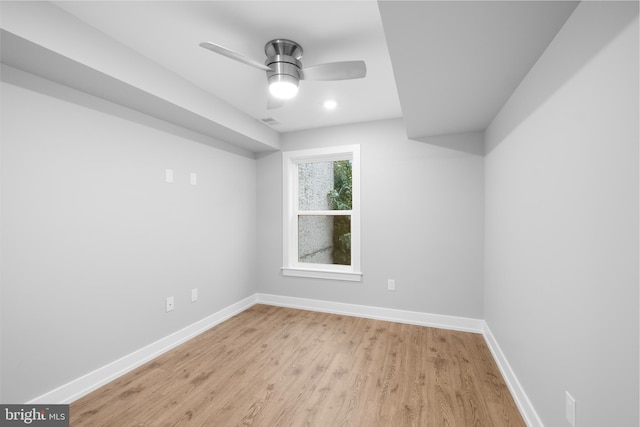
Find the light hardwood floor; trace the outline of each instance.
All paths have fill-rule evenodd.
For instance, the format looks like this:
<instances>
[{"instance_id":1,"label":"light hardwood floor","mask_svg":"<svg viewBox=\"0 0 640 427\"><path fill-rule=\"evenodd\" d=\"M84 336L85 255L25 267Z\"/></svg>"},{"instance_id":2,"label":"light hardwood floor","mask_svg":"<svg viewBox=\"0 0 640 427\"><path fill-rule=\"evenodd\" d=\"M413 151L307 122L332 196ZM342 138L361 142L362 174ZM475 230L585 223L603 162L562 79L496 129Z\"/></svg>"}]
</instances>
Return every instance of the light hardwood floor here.
<instances>
[{"instance_id":1,"label":"light hardwood floor","mask_svg":"<svg viewBox=\"0 0 640 427\"><path fill-rule=\"evenodd\" d=\"M70 426L250 426L319 426L323 427L470 426L525 426L482 335L264 305L256 305L71 404Z\"/></svg>"}]
</instances>

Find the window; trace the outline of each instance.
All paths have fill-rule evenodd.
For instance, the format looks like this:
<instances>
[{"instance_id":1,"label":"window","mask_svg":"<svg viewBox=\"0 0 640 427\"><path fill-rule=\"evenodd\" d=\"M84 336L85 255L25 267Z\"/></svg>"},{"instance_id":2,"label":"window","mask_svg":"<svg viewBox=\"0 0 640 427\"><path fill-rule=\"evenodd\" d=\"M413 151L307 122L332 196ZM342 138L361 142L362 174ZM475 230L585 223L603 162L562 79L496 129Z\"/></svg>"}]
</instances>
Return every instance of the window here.
<instances>
[{"instance_id":1,"label":"window","mask_svg":"<svg viewBox=\"0 0 640 427\"><path fill-rule=\"evenodd\" d=\"M283 192L284 208L283 267L283 275L355 281L360 281L362 276L360 268L360 184L359 145L285 152L283 152Z\"/></svg>"}]
</instances>

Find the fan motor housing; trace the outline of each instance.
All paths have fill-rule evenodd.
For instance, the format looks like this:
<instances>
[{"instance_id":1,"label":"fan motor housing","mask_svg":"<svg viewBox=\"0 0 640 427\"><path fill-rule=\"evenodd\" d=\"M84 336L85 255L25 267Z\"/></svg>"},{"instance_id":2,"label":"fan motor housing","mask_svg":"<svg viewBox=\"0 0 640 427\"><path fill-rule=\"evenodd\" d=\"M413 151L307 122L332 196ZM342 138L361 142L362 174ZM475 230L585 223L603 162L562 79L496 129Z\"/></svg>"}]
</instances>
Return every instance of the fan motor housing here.
<instances>
[{"instance_id":1,"label":"fan motor housing","mask_svg":"<svg viewBox=\"0 0 640 427\"><path fill-rule=\"evenodd\" d=\"M266 43L264 50L267 57L269 58L278 55L284 55L293 57L297 60L301 59L303 54L303 50L301 46L297 43L291 40L285 39L275 39Z\"/></svg>"},{"instance_id":2,"label":"fan motor housing","mask_svg":"<svg viewBox=\"0 0 640 427\"><path fill-rule=\"evenodd\" d=\"M267 57L265 63L271 70L267 72L267 77L269 82L276 81L282 81L286 80L294 82L297 86L298 81L302 78L301 70L302 66L300 59L303 53L302 47L297 43L287 39L274 39L267 43L264 50Z\"/></svg>"}]
</instances>

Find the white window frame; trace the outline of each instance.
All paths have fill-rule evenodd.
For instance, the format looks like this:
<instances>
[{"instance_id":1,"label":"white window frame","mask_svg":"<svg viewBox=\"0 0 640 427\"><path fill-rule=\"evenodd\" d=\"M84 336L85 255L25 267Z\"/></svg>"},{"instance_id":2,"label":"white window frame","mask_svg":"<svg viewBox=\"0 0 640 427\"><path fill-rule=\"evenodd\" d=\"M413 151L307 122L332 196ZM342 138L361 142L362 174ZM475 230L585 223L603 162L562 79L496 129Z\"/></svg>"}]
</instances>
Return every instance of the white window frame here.
<instances>
[{"instance_id":1,"label":"white window frame","mask_svg":"<svg viewBox=\"0 0 640 427\"><path fill-rule=\"evenodd\" d=\"M316 278L351 281L362 281L361 267L360 222L360 145L355 145L333 147L283 152L283 260L282 275L289 276ZM333 161L352 160L352 210L316 211L299 211L298 206L298 164L303 163ZM298 261L298 215L344 215L351 215L351 265L341 265L306 263Z\"/></svg>"}]
</instances>

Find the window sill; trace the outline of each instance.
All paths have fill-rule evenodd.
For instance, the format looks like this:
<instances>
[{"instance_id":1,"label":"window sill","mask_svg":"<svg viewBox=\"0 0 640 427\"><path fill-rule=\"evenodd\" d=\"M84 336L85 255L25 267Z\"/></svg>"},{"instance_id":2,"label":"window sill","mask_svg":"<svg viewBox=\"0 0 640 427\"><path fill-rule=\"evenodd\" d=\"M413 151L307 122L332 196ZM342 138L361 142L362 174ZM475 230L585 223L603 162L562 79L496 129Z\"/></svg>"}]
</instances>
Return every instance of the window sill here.
<instances>
[{"instance_id":1,"label":"window sill","mask_svg":"<svg viewBox=\"0 0 640 427\"><path fill-rule=\"evenodd\" d=\"M284 267L281 269L284 276L290 276L312 278L347 281L361 282L363 273L359 272L351 272L330 270Z\"/></svg>"}]
</instances>

